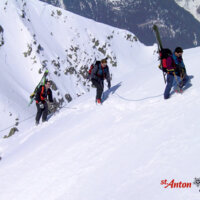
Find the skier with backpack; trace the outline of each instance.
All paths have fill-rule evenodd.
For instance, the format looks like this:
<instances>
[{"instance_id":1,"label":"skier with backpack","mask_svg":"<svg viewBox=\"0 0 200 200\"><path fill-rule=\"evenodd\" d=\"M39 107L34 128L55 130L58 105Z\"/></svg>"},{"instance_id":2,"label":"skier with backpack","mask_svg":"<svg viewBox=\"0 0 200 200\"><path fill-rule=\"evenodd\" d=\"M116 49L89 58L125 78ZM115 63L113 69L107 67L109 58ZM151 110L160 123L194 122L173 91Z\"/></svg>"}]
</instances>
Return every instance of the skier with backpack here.
<instances>
[{"instance_id":1,"label":"skier with backpack","mask_svg":"<svg viewBox=\"0 0 200 200\"><path fill-rule=\"evenodd\" d=\"M174 78L177 79L175 72L176 70L176 65L172 57L172 53L170 49L162 49L160 53L162 68L163 71L167 73L166 85L164 93L164 99L168 99L170 96L170 92L173 85Z\"/></svg>"},{"instance_id":2,"label":"skier with backpack","mask_svg":"<svg viewBox=\"0 0 200 200\"><path fill-rule=\"evenodd\" d=\"M96 88L97 89L96 94L96 102L97 104L101 104L102 102L102 95L104 88L104 79L106 79L108 83L108 87L110 90L111 85L110 78L109 67L107 65L107 58L105 58L100 61L96 61L96 63L90 67L89 74L89 78L92 82L92 83Z\"/></svg>"},{"instance_id":3,"label":"skier with backpack","mask_svg":"<svg viewBox=\"0 0 200 200\"><path fill-rule=\"evenodd\" d=\"M174 52L173 55L170 49L165 49L163 48L160 36L158 29L158 26L154 24L153 26L153 30L155 34L158 47L159 59L161 62L159 66L163 73L164 82L167 83L164 93L164 99L168 99L170 96L170 92L173 85L174 79L174 77L177 85L176 87L178 92L182 93L182 89L183 87L189 79L189 78L186 73L185 66L183 62L182 55L183 51L181 47L177 47ZM179 76L181 80L179 83L178 80L177 76ZM165 76L167 73L167 81Z\"/></svg>"},{"instance_id":4,"label":"skier with backpack","mask_svg":"<svg viewBox=\"0 0 200 200\"><path fill-rule=\"evenodd\" d=\"M42 122L48 121L47 120L48 111L47 96L49 101L49 102L53 103L52 92L52 90L50 88L51 84L49 80L46 80L45 83L45 85L41 85L38 89L36 93L35 100L36 102L37 112L35 120L36 120L36 125L38 125L41 117L42 115Z\"/></svg>"}]
</instances>

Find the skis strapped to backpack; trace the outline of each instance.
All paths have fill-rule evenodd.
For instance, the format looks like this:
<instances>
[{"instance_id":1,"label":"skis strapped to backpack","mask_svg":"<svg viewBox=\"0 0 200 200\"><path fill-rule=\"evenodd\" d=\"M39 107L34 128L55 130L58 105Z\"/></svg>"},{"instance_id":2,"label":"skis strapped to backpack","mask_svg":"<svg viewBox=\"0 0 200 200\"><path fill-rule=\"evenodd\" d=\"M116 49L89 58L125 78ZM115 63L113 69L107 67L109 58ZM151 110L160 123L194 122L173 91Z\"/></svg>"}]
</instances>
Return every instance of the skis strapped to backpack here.
<instances>
[{"instance_id":1,"label":"skis strapped to backpack","mask_svg":"<svg viewBox=\"0 0 200 200\"><path fill-rule=\"evenodd\" d=\"M161 69L163 73L164 81L166 84L166 77L165 77L167 70L166 71L167 65L166 61L167 57L172 56L172 53L170 49L165 49L163 48L159 33L158 28L155 24L153 27L153 29L155 34L158 47L159 58L161 63L160 64L159 68ZM183 90L180 88L177 76L175 72L173 72L174 77L177 84L176 90L178 93L182 93ZM184 77L179 76L181 77L181 79L182 81ZM172 59L173 61L173 58Z\"/></svg>"},{"instance_id":2,"label":"skis strapped to backpack","mask_svg":"<svg viewBox=\"0 0 200 200\"><path fill-rule=\"evenodd\" d=\"M30 100L29 107L31 105L34 99L38 89L39 89L41 85L45 85L46 78L48 74L48 70L46 70L43 75L40 81L36 87L34 91L30 96Z\"/></svg>"},{"instance_id":3,"label":"skis strapped to backpack","mask_svg":"<svg viewBox=\"0 0 200 200\"><path fill-rule=\"evenodd\" d=\"M159 68L162 70L163 74L164 81L166 84L166 79L165 74L166 74L163 69L163 64L161 58L161 53L163 49L162 43L160 37L159 30L158 32L158 28L155 24L153 27L153 30L155 34L158 47L159 58L161 62Z\"/></svg>"}]
</instances>

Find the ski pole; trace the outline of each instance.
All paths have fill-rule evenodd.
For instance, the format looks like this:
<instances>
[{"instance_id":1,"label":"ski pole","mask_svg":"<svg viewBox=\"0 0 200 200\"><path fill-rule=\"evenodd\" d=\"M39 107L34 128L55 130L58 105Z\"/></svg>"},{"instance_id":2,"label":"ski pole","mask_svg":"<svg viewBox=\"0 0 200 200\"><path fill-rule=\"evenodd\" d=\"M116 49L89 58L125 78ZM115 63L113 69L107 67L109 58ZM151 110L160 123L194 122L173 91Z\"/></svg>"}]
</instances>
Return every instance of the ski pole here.
<instances>
[{"instance_id":1,"label":"ski pole","mask_svg":"<svg viewBox=\"0 0 200 200\"><path fill-rule=\"evenodd\" d=\"M181 89L180 89L177 77L174 71L173 74L175 78L177 85L177 86L179 93L181 93Z\"/></svg>"},{"instance_id":2,"label":"ski pole","mask_svg":"<svg viewBox=\"0 0 200 200\"><path fill-rule=\"evenodd\" d=\"M164 75L166 75L163 70L163 76L165 84L166 84L166 76Z\"/></svg>"}]
</instances>

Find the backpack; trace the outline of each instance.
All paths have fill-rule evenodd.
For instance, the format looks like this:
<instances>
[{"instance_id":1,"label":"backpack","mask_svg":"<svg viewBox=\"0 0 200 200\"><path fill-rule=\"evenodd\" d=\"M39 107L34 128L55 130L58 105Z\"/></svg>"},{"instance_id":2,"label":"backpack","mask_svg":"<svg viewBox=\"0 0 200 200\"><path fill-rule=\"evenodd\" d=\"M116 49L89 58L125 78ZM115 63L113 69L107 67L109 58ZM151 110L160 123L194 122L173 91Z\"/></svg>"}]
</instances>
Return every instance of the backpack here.
<instances>
[{"instance_id":1,"label":"backpack","mask_svg":"<svg viewBox=\"0 0 200 200\"><path fill-rule=\"evenodd\" d=\"M161 65L160 63L159 67L163 72L167 72L167 62L166 62L168 57L171 56L172 56L172 51L169 49L161 49L159 53L159 58L161 62Z\"/></svg>"},{"instance_id":2,"label":"backpack","mask_svg":"<svg viewBox=\"0 0 200 200\"><path fill-rule=\"evenodd\" d=\"M91 75L91 73L94 67L94 64L92 64L89 69L88 74Z\"/></svg>"},{"instance_id":3,"label":"backpack","mask_svg":"<svg viewBox=\"0 0 200 200\"><path fill-rule=\"evenodd\" d=\"M40 81L36 87L34 91L30 96L30 101L29 106L30 106L35 98L37 91L40 87L41 86L45 84L46 78L48 74L48 70L46 70L43 75Z\"/></svg>"},{"instance_id":4,"label":"backpack","mask_svg":"<svg viewBox=\"0 0 200 200\"><path fill-rule=\"evenodd\" d=\"M95 61L90 67L88 73L88 79L90 79L92 71L95 65L99 65L100 63L100 61L96 61L95 59Z\"/></svg>"}]
</instances>

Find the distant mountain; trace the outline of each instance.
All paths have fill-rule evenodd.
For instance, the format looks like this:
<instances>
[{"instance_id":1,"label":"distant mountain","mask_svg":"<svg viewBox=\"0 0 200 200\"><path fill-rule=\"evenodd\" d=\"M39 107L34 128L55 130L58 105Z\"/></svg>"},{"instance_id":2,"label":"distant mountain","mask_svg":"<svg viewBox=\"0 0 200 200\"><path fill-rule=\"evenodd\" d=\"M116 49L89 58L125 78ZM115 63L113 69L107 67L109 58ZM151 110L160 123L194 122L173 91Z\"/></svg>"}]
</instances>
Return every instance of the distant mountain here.
<instances>
[{"instance_id":1,"label":"distant mountain","mask_svg":"<svg viewBox=\"0 0 200 200\"><path fill-rule=\"evenodd\" d=\"M175 0L178 5L182 7L186 10L190 12L199 22L200 20L200 1L188 0Z\"/></svg>"},{"instance_id":2,"label":"distant mountain","mask_svg":"<svg viewBox=\"0 0 200 200\"><path fill-rule=\"evenodd\" d=\"M65 5L63 1L64 0L41 0L44 2L51 4L55 6L60 7L64 9L65 9Z\"/></svg>"},{"instance_id":3,"label":"distant mountain","mask_svg":"<svg viewBox=\"0 0 200 200\"><path fill-rule=\"evenodd\" d=\"M193 15L181 7L173 0L162 1L158 0L97 0L82 0L78 1L74 0L63 0L59 3L64 3L66 9L75 13L95 20L100 22L124 29L128 30L132 32L138 37L140 41L147 45L151 45L155 42L155 38L152 31L152 26L155 22L159 26L164 46L173 48L176 46L181 46L187 48L194 47L200 45L200 23L195 19ZM52 0L42 0L49 3L53 3ZM58 1L57 4L53 5L58 5Z\"/></svg>"}]
</instances>

